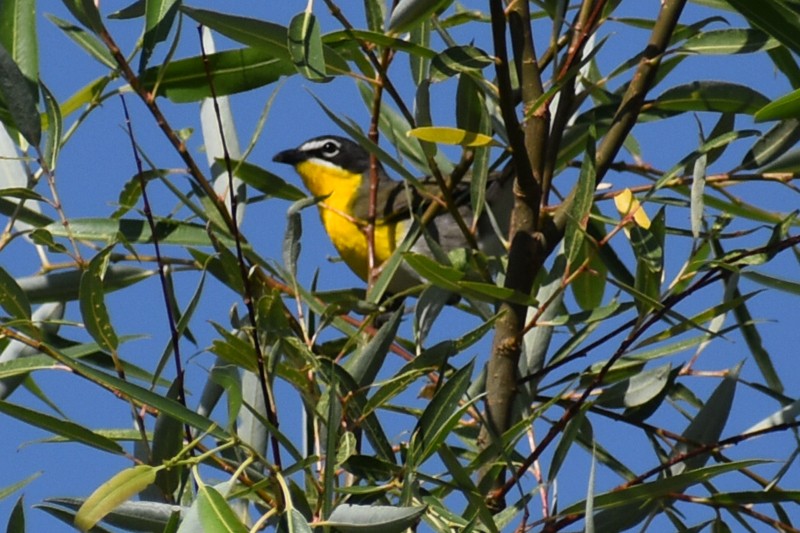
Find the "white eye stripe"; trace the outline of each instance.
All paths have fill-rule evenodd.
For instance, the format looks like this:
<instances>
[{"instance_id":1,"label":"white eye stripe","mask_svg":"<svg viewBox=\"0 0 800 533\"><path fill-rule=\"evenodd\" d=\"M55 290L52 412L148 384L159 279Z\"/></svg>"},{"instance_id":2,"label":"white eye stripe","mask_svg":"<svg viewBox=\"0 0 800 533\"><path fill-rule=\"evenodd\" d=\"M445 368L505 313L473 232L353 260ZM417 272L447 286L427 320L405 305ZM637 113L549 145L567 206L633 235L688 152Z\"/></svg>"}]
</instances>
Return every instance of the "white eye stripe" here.
<instances>
[{"instance_id":1,"label":"white eye stripe","mask_svg":"<svg viewBox=\"0 0 800 533\"><path fill-rule=\"evenodd\" d=\"M323 149L327 146L325 145L333 144L338 152L341 147L341 143L335 139L327 138L323 138L321 139L316 139L306 142L300 146L299 150L308 152Z\"/></svg>"}]
</instances>

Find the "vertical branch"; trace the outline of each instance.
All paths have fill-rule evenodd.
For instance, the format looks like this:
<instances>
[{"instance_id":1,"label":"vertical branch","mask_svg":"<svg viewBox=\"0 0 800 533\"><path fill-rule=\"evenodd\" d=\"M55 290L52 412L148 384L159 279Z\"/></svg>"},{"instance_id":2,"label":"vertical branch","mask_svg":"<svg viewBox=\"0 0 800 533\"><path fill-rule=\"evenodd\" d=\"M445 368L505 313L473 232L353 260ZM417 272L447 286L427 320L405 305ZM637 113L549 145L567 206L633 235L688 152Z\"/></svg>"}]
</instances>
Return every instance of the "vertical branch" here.
<instances>
[{"instance_id":1,"label":"vertical branch","mask_svg":"<svg viewBox=\"0 0 800 533\"><path fill-rule=\"evenodd\" d=\"M638 67L624 95L621 103L615 115L611 126L597 150L597 181L601 180L610 167L614 158L622 146L628 134L635 124L647 93L653 84L664 52L675 29L686 0L661 0L662 7L652 31L649 41L644 51Z\"/></svg>"},{"instance_id":2,"label":"vertical branch","mask_svg":"<svg viewBox=\"0 0 800 533\"><path fill-rule=\"evenodd\" d=\"M530 292L535 275L549 252L544 237L538 232L542 169L547 141L549 119L545 105L535 110L530 107L543 93L540 70L537 63L527 2L513 2L506 13L501 0L492 0L490 4L491 22L501 110L509 138L516 177L514 184L515 201L511 217L509 260L505 286L526 294ZM522 334L527 310L527 306L504 303L500 307L501 316L496 325L491 354L487 366L486 405L486 423L481 431L480 443L483 448L491 447L510 425L513 400L516 393L517 370L521 351ZM506 42L506 24L509 27L526 120L520 125L512 92L509 58ZM502 471L496 478L483 480L494 488L502 485L506 473ZM494 501L489 497L488 505L494 509L502 508L502 501Z\"/></svg>"},{"instance_id":3,"label":"vertical branch","mask_svg":"<svg viewBox=\"0 0 800 533\"><path fill-rule=\"evenodd\" d=\"M376 274L375 239L375 225L377 217L377 208L379 180L377 158L374 153L370 152L369 161L369 200L367 226L363 229L367 240L368 255L367 276L368 289L373 286ZM371 119L368 134L369 139L377 145L379 138L379 126L384 82L388 65L391 60L391 48L385 47L380 59L381 68L376 69L375 89L371 112Z\"/></svg>"}]
</instances>

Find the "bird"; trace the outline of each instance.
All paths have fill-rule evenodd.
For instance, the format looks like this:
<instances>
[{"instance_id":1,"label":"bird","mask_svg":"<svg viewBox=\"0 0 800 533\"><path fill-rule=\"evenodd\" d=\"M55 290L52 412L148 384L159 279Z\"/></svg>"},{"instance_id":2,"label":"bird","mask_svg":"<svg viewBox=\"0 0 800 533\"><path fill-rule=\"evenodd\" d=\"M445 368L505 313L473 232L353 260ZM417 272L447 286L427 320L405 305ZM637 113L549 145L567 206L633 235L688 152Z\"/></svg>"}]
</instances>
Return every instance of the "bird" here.
<instances>
[{"instance_id":1,"label":"bird","mask_svg":"<svg viewBox=\"0 0 800 533\"><path fill-rule=\"evenodd\" d=\"M347 266L365 282L369 277L369 253L366 232L369 211L370 159L369 152L353 140L337 135L324 135L309 139L295 148L282 151L273 156L273 161L292 166L311 195L321 200L317 204L323 226L338 253ZM440 195L442 191L430 177L419 180L423 191L388 176L381 164L377 162L378 188L374 229L374 266L380 268L400 244L412 225L414 216L425 203L425 198ZM504 240L508 233L508 219L513 203L511 180L497 175L491 175L486 198L487 210L494 214L494 224L488 213L482 214L476 227L476 241L480 250L490 257L498 257L505 253ZM459 248L469 248L469 242L451 214L441 208L425 229L426 235L419 237L409 250L430 257L435 257L427 240L432 239L446 253ZM397 270L388 286L388 292L396 294L421 284L423 280L407 265ZM474 225L469 199L469 182L462 181L452 191L459 213L469 229Z\"/></svg>"}]
</instances>

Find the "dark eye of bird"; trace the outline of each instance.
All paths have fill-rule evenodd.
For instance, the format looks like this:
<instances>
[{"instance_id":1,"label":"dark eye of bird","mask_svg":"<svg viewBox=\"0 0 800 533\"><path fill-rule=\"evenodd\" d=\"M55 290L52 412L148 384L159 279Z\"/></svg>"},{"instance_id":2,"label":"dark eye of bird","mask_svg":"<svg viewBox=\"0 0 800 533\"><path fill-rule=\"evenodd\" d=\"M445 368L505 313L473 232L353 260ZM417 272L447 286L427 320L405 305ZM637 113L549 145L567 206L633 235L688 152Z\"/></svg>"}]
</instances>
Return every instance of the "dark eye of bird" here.
<instances>
[{"instance_id":1,"label":"dark eye of bird","mask_svg":"<svg viewBox=\"0 0 800 533\"><path fill-rule=\"evenodd\" d=\"M322 152L325 156L332 157L338 154L339 148L337 144L331 141L325 143L322 147Z\"/></svg>"}]
</instances>

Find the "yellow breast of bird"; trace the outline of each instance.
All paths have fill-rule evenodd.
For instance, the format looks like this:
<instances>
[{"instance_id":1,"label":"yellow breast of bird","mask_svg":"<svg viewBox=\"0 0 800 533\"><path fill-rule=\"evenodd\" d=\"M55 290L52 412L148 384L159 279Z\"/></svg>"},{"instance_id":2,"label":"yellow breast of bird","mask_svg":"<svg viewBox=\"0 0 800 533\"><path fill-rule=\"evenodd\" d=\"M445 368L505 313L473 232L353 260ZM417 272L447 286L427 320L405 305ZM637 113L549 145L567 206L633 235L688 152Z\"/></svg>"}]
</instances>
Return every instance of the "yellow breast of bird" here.
<instances>
[{"instance_id":1,"label":"yellow breast of bird","mask_svg":"<svg viewBox=\"0 0 800 533\"><path fill-rule=\"evenodd\" d=\"M352 215L352 207L361 186L362 177L340 168L319 164L312 161L306 161L297 165L297 170L309 192L316 196L327 197L318 204L323 225L335 248L349 268L365 281L368 276L368 260L369 254L366 233L366 220L356 220ZM395 222L387 223L379 218L375 225L375 266L379 266L389 258L404 235L406 228L404 222Z\"/></svg>"}]
</instances>

